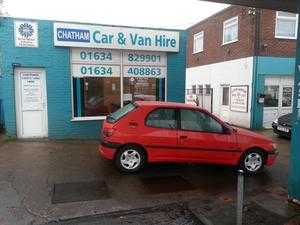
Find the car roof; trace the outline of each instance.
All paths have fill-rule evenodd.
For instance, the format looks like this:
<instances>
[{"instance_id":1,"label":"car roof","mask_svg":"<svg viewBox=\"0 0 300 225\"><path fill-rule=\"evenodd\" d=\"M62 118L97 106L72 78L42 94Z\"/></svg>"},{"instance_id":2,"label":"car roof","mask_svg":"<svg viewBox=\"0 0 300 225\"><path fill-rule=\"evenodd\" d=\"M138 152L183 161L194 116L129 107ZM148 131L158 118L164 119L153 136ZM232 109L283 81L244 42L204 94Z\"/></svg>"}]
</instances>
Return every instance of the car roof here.
<instances>
[{"instance_id":1,"label":"car roof","mask_svg":"<svg viewBox=\"0 0 300 225\"><path fill-rule=\"evenodd\" d=\"M175 102L171 102L155 101L136 101L135 103L140 106L158 107L173 107L180 108L199 109L199 107L189 104L179 103Z\"/></svg>"}]
</instances>

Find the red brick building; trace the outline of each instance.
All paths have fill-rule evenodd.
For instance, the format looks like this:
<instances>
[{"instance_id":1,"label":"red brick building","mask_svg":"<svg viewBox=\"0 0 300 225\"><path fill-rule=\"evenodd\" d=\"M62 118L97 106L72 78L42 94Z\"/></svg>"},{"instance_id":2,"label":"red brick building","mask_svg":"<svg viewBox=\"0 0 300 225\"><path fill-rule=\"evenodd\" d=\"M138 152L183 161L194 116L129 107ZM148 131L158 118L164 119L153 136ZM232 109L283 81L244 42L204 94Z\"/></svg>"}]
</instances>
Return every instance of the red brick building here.
<instances>
[{"instance_id":1,"label":"red brick building","mask_svg":"<svg viewBox=\"0 0 300 225\"><path fill-rule=\"evenodd\" d=\"M241 126L257 128L265 127L269 128L272 121L280 115L291 112L292 102L293 77L295 62L297 23L298 15L284 12L238 6L231 6L194 25L188 29L187 64L187 73L186 86L187 92L186 101L196 100L200 105L210 110L227 121ZM258 101L260 97L265 96L264 103ZM205 87L213 90L204 92L202 91ZM211 94L208 98L205 93ZM236 94L243 97L238 98Z\"/></svg>"}]
</instances>

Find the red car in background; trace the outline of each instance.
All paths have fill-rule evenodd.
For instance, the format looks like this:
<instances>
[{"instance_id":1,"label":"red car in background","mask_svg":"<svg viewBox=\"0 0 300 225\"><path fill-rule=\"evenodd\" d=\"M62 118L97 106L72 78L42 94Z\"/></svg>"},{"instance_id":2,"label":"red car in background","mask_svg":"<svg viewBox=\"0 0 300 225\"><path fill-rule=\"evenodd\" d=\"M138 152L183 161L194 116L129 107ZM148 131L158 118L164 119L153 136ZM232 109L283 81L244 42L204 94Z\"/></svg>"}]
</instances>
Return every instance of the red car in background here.
<instances>
[{"instance_id":1,"label":"red car in background","mask_svg":"<svg viewBox=\"0 0 300 225\"><path fill-rule=\"evenodd\" d=\"M142 101L129 104L108 116L103 125L99 150L100 154L105 158L113 161L119 170L126 172L135 172L141 169L146 163L161 162L178 162L201 163L218 164L238 166L249 174L255 174L262 170L265 165L269 166L273 164L278 154L276 145L269 139L262 135L243 129L230 126L207 111L191 105L177 103Z\"/></svg>"}]
</instances>

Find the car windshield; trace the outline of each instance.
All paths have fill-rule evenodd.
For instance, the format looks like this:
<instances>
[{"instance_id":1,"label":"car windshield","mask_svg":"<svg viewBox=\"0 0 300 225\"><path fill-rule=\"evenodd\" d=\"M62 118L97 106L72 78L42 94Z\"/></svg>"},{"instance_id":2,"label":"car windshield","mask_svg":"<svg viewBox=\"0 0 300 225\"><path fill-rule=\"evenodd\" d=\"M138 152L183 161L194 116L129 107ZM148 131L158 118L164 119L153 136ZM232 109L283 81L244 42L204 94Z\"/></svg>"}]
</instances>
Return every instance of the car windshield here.
<instances>
[{"instance_id":1,"label":"car windshield","mask_svg":"<svg viewBox=\"0 0 300 225\"><path fill-rule=\"evenodd\" d=\"M110 123L114 123L118 121L119 119L123 117L137 107L136 106L136 105L132 103L130 103L128 104L116 111L108 115L106 121Z\"/></svg>"}]
</instances>

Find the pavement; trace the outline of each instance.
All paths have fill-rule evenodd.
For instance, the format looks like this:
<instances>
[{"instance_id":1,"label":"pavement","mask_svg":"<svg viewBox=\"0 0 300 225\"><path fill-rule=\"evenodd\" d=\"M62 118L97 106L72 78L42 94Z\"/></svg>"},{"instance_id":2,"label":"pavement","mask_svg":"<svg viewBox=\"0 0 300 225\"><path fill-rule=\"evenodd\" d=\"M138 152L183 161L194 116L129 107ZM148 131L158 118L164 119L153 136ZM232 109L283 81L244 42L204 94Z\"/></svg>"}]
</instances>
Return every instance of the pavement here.
<instances>
[{"instance_id":1,"label":"pavement","mask_svg":"<svg viewBox=\"0 0 300 225\"><path fill-rule=\"evenodd\" d=\"M76 224L80 225L91 224L176 224L235 224L236 216L236 189L237 179L236 168L212 165L182 164L157 164L149 165L139 173L131 175L122 174L115 169L111 162L101 159L97 153L98 141L62 140L16 140L0 136L0 225L13 225ZM290 140L279 138L270 131L263 131L263 134L268 136L278 143L280 153L277 163L272 167L266 168L264 172L256 176L245 177L245 193L244 224L279 224L300 225L300 207L287 202L287 186Z\"/></svg>"}]
</instances>

